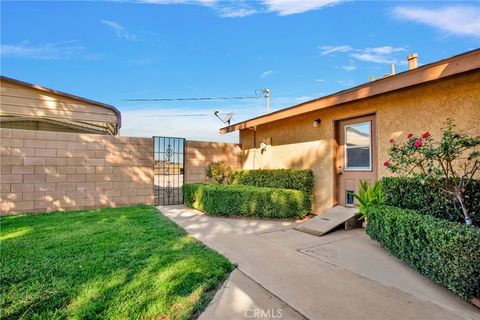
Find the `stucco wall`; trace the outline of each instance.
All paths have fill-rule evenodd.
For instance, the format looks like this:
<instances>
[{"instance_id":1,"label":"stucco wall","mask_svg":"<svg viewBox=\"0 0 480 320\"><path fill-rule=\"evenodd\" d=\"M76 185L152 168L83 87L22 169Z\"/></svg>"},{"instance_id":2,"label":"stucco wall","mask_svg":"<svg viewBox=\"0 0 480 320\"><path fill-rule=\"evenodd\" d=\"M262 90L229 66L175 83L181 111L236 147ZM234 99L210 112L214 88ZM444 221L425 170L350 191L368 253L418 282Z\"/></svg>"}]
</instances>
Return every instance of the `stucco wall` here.
<instances>
[{"instance_id":1,"label":"stucco wall","mask_svg":"<svg viewBox=\"0 0 480 320\"><path fill-rule=\"evenodd\" d=\"M239 144L215 142L193 141L186 141L185 152L185 183L190 183L205 182L207 179L205 175L205 168L213 161L225 161L234 169L241 169L241 150Z\"/></svg>"},{"instance_id":2,"label":"stucco wall","mask_svg":"<svg viewBox=\"0 0 480 320\"><path fill-rule=\"evenodd\" d=\"M458 127L464 131L474 134L480 135L480 71L477 70L466 74L366 99L359 101L325 109L259 126L256 131L256 152L253 148L254 133L253 129L240 130L240 141L242 149L244 169L295 168L311 168L315 175L315 192L314 213L320 213L334 205L334 169L333 162L335 141L334 136L334 124L335 120L373 113L377 115L378 156L377 171L380 178L387 173L382 162L388 158L389 138L402 138L409 133L421 133L428 130L434 137L438 135L443 122L448 118L454 119ZM271 137L271 143L263 153L258 148L261 142ZM321 125L313 128L313 119L321 119Z\"/></svg>"},{"instance_id":3,"label":"stucco wall","mask_svg":"<svg viewBox=\"0 0 480 320\"><path fill-rule=\"evenodd\" d=\"M0 158L1 214L8 214L26 212L43 212L57 210L71 210L129 205L141 203L153 204L153 140L149 138L137 138L86 134L10 129L1 128L0 133L1 158Z\"/></svg>"}]
</instances>

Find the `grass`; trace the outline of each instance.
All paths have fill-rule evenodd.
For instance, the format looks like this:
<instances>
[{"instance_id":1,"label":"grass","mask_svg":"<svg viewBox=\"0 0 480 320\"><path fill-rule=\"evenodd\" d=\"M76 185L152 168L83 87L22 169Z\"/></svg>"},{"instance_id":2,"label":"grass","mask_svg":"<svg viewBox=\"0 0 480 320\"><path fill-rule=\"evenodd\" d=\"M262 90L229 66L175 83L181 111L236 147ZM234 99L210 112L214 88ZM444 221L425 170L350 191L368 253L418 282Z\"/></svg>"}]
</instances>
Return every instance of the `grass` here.
<instances>
[{"instance_id":1,"label":"grass","mask_svg":"<svg viewBox=\"0 0 480 320\"><path fill-rule=\"evenodd\" d=\"M1 319L128 319L188 319L202 311L208 303L214 290L225 278L233 267L227 259L198 242L152 207L143 205L135 207L2 217L0 237L1 250L0 297Z\"/></svg>"}]
</instances>

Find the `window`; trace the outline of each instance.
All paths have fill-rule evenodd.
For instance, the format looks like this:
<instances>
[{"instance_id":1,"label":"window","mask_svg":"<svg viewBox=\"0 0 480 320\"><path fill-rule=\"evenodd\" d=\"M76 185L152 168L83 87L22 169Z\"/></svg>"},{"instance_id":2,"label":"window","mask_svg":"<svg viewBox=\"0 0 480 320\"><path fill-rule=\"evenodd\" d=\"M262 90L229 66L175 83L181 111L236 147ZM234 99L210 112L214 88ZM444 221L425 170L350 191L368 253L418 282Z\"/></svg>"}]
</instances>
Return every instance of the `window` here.
<instances>
[{"instance_id":1,"label":"window","mask_svg":"<svg viewBox=\"0 0 480 320\"><path fill-rule=\"evenodd\" d=\"M345 169L351 171L371 171L371 122L364 122L349 125L345 125Z\"/></svg>"}]
</instances>

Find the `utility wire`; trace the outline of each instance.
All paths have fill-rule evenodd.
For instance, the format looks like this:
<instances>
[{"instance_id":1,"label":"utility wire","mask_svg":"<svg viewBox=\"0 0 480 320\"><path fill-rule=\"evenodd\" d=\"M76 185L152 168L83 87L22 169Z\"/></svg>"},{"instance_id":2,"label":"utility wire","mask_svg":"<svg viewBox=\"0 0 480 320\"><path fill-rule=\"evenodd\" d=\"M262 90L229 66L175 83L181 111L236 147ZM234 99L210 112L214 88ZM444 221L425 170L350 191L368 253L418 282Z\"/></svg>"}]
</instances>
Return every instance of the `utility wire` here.
<instances>
[{"instance_id":1,"label":"utility wire","mask_svg":"<svg viewBox=\"0 0 480 320\"><path fill-rule=\"evenodd\" d=\"M200 113L198 114L174 114L154 115L147 115L142 117L151 117L155 118L160 117L197 117L212 116L212 114ZM235 113L238 114L253 114L251 113ZM228 115L227 113L223 113L220 115Z\"/></svg>"},{"instance_id":2,"label":"utility wire","mask_svg":"<svg viewBox=\"0 0 480 320\"><path fill-rule=\"evenodd\" d=\"M141 99L125 99L121 101L192 101L213 100L237 100L252 99L256 99L263 98L260 96L234 96L232 97L201 97L179 98L163 98Z\"/></svg>"},{"instance_id":3,"label":"utility wire","mask_svg":"<svg viewBox=\"0 0 480 320\"><path fill-rule=\"evenodd\" d=\"M170 115L166 114L164 115L147 115L143 117L147 117L181 117L197 117L208 116L212 114L184 114Z\"/></svg>"}]
</instances>

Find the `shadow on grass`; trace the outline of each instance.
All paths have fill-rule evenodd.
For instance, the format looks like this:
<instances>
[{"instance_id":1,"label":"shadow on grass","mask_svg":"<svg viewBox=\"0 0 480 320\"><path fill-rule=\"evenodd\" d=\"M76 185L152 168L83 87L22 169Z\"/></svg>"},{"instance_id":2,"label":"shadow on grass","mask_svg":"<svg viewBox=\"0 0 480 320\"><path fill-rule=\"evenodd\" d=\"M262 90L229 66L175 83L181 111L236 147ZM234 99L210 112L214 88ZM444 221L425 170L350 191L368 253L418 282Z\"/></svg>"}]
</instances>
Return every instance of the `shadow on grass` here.
<instances>
[{"instance_id":1,"label":"shadow on grass","mask_svg":"<svg viewBox=\"0 0 480 320\"><path fill-rule=\"evenodd\" d=\"M215 288L233 268L229 261L187 235L151 206L45 214L1 219L2 273L0 274L2 319L32 318L51 319L68 317L81 318L148 318L187 319L206 304L206 292Z\"/></svg>"}]
</instances>

